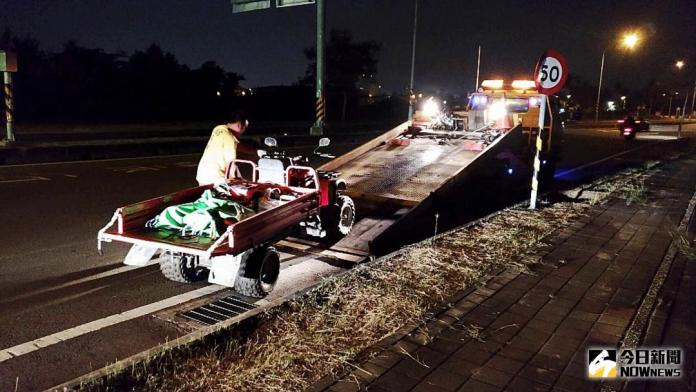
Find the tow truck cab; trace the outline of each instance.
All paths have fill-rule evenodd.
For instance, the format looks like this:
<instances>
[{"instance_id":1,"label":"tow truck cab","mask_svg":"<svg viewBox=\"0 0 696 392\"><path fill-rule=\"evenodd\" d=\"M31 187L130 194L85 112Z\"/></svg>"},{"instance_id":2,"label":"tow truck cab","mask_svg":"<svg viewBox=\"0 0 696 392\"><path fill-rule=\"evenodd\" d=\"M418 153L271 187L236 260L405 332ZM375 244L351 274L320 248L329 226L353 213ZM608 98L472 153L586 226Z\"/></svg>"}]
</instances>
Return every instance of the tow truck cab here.
<instances>
[{"instance_id":1,"label":"tow truck cab","mask_svg":"<svg viewBox=\"0 0 696 392\"><path fill-rule=\"evenodd\" d=\"M548 99L545 111L544 130L542 134L542 149L540 157L542 164L541 178L543 184L548 184L553 177L556 164L561 158L561 147L563 139L563 125L558 114L558 101L555 97L542 95L537 91L534 80L517 80L507 83L503 80L484 80L478 91L470 96L466 112L454 113L465 118L469 129L479 129L487 127L508 131L520 125L522 134L526 140L526 161L536 152L536 138L539 131L539 116L542 100Z\"/></svg>"}]
</instances>

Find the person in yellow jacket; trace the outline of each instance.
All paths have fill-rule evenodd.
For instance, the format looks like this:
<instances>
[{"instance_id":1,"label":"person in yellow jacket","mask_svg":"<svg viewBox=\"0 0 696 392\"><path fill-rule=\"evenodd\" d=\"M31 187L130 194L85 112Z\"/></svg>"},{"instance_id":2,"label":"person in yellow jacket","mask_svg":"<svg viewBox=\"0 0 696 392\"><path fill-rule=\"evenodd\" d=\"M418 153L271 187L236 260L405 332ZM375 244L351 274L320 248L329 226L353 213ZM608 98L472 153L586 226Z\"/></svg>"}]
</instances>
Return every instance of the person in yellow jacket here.
<instances>
[{"instance_id":1,"label":"person in yellow jacket","mask_svg":"<svg viewBox=\"0 0 696 392\"><path fill-rule=\"evenodd\" d=\"M241 111L233 111L229 116L226 124L216 126L213 130L200 161L198 165L196 179L199 185L216 184L227 182L225 175L229 163L237 157L237 150L239 143L239 139L246 130L249 124L247 117Z\"/></svg>"}]
</instances>

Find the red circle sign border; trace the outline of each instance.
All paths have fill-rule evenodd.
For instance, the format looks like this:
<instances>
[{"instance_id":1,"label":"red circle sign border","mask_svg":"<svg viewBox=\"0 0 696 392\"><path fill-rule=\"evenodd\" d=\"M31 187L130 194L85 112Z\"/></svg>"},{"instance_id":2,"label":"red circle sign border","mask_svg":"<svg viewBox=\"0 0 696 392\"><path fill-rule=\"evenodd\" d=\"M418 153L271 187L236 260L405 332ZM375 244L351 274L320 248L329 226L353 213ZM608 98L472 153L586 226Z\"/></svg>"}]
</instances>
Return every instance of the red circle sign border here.
<instances>
[{"instance_id":1,"label":"red circle sign border","mask_svg":"<svg viewBox=\"0 0 696 392\"><path fill-rule=\"evenodd\" d=\"M542 94L548 95L552 95L561 90L564 86L566 82L569 73L567 63L565 57L561 53L557 51L552 49L548 49L541 55L536 65L534 75L535 75L534 80L538 91ZM549 57L556 58L562 67L562 75L561 79L555 87L548 89L541 88L541 84L538 79L540 65L544 62L544 60Z\"/></svg>"}]
</instances>

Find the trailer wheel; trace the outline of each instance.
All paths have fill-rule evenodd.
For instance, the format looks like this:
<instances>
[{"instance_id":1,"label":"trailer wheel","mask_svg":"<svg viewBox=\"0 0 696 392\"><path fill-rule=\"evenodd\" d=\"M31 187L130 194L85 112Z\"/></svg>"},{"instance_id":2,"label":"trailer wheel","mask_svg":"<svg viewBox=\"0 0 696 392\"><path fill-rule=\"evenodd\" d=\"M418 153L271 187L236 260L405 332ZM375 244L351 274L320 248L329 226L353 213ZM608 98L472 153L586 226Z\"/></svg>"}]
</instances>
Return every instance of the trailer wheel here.
<instances>
[{"instance_id":1,"label":"trailer wheel","mask_svg":"<svg viewBox=\"0 0 696 392\"><path fill-rule=\"evenodd\" d=\"M237 292L243 295L256 298L262 298L269 294L273 289L278 279L280 267L280 255L274 247L269 246L255 251L245 260L241 263L237 277L235 281L234 288Z\"/></svg>"},{"instance_id":2,"label":"trailer wheel","mask_svg":"<svg viewBox=\"0 0 696 392\"><path fill-rule=\"evenodd\" d=\"M328 239L337 239L348 234L351 230L355 220L355 206L353 200L349 197L344 195L338 196L336 205L326 206L320 212L322 227L326 230Z\"/></svg>"},{"instance_id":3,"label":"trailer wheel","mask_svg":"<svg viewBox=\"0 0 696 392\"><path fill-rule=\"evenodd\" d=\"M178 282L185 283L189 283L205 279L208 272L207 269L198 265L198 261L195 256L189 255L174 254L168 251L160 260L159 266L162 273L167 279Z\"/></svg>"}]
</instances>

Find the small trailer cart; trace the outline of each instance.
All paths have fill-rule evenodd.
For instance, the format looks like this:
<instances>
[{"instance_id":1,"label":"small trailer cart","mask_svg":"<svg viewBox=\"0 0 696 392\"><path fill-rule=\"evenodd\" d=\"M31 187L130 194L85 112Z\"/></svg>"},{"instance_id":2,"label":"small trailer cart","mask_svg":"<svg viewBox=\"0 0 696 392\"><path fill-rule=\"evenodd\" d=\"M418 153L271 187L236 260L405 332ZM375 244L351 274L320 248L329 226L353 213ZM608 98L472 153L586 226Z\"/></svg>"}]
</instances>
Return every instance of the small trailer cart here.
<instances>
[{"instance_id":1,"label":"small trailer cart","mask_svg":"<svg viewBox=\"0 0 696 392\"><path fill-rule=\"evenodd\" d=\"M231 200L256 211L253 215L239 221L225 222L226 228L216 240L203 236L188 236L171 231L148 228L145 223L168 207L194 201L207 189L213 189L213 184L186 189L167 195L118 208L110 221L98 234L98 251L102 253L102 243L115 241L133 244L123 263L130 265L145 265L160 251L160 269L166 278L180 282L190 282L208 277L209 282L232 287L242 295L254 297L263 297L272 291L280 273L280 257L273 244L297 229L302 229L307 235L324 238L336 238L348 234L355 220L355 209L353 201L342 193L346 188L345 182L338 178L338 173L330 171L317 171L309 166L294 165L292 159L284 161L276 154L260 158L258 164L245 160L235 160L229 164L226 188L235 190L230 195ZM276 196L270 207L259 208L259 199L270 193ZM251 175L246 179L241 176L240 168ZM329 139L321 139L320 147L328 145ZM275 146L275 140L268 138L267 145Z\"/></svg>"}]
</instances>

